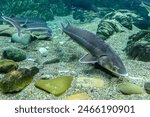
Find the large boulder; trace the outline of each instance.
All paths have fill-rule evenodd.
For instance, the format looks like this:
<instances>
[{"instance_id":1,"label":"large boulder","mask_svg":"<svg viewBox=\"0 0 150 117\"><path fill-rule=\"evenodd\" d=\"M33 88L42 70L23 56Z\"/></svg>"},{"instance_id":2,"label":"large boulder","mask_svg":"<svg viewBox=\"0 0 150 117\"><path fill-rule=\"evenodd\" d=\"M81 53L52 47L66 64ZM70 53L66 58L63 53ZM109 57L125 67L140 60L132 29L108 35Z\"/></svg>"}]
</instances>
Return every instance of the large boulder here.
<instances>
[{"instance_id":1,"label":"large boulder","mask_svg":"<svg viewBox=\"0 0 150 117\"><path fill-rule=\"evenodd\" d=\"M143 61L147 62L150 61L150 31L141 31L136 34L133 34L133 35L129 37L129 42L128 40L127 46L125 50L127 54L130 58Z\"/></svg>"}]
</instances>

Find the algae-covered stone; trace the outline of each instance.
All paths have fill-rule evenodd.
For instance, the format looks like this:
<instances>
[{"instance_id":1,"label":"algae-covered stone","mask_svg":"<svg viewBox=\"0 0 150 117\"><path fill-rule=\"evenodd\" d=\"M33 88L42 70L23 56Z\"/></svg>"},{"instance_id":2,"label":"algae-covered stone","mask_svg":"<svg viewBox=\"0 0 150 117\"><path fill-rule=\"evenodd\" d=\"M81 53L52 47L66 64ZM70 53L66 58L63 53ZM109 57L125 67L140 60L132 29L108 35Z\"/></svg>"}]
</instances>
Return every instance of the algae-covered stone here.
<instances>
[{"instance_id":1,"label":"algae-covered stone","mask_svg":"<svg viewBox=\"0 0 150 117\"><path fill-rule=\"evenodd\" d=\"M119 26L118 26L116 21L114 20L104 20L100 21L100 22L98 26L96 34L104 40L105 40L115 33L115 32L119 32L120 31Z\"/></svg>"},{"instance_id":2,"label":"algae-covered stone","mask_svg":"<svg viewBox=\"0 0 150 117\"><path fill-rule=\"evenodd\" d=\"M150 82L145 82L144 87L147 93L150 94Z\"/></svg>"},{"instance_id":3,"label":"algae-covered stone","mask_svg":"<svg viewBox=\"0 0 150 117\"><path fill-rule=\"evenodd\" d=\"M119 84L119 90L124 94L129 94L127 95L134 94L142 94L144 91L141 87L136 85L137 84L133 84L128 82L124 82L124 83Z\"/></svg>"},{"instance_id":4,"label":"algae-covered stone","mask_svg":"<svg viewBox=\"0 0 150 117\"><path fill-rule=\"evenodd\" d=\"M2 59L4 60L0 60L0 73L5 73L9 72L18 68L18 66L16 62L12 60Z\"/></svg>"},{"instance_id":5,"label":"algae-covered stone","mask_svg":"<svg viewBox=\"0 0 150 117\"><path fill-rule=\"evenodd\" d=\"M76 83L77 81L76 85L78 86L82 86L86 88L94 87L97 88L102 88L104 85L104 81L98 78L90 78L84 77L80 77L76 79Z\"/></svg>"},{"instance_id":6,"label":"algae-covered stone","mask_svg":"<svg viewBox=\"0 0 150 117\"><path fill-rule=\"evenodd\" d=\"M11 93L21 91L23 89L32 82L33 78L34 75L39 72L38 68L34 67L33 67L29 69L25 68L21 68L17 70L12 71L8 73L1 79L0 84L0 88L3 93Z\"/></svg>"},{"instance_id":7,"label":"algae-covered stone","mask_svg":"<svg viewBox=\"0 0 150 117\"><path fill-rule=\"evenodd\" d=\"M78 93L74 94L65 98L65 100L90 100L91 99L90 96L86 93Z\"/></svg>"},{"instance_id":8,"label":"algae-covered stone","mask_svg":"<svg viewBox=\"0 0 150 117\"><path fill-rule=\"evenodd\" d=\"M23 60L26 59L26 52L24 50L14 47L7 47L3 49L3 55L2 53L3 58L10 59L18 62Z\"/></svg>"},{"instance_id":9,"label":"algae-covered stone","mask_svg":"<svg viewBox=\"0 0 150 117\"><path fill-rule=\"evenodd\" d=\"M35 86L46 91L55 95L58 96L62 94L71 86L71 81L72 83L73 77L71 76L61 76L53 79L45 80L37 80L35 84Z\"/></svg>"},{"instance_id":10,"label":"algae-covered stone","mask_svg":"<svg viewBox=\"0 0 150 117\"><path fill-rule=\"evenodd\" d=\"M30 84L31 80L32 82L32 77L26 77L24 73L23 75L22 72L15 70L13 71L12 71L8 73L1 79L0 83L0 87L2 92L5 93L17 92L21 90L29 84Z\"/></svg>"},{"instance_id":11,"label":"algae-covered stone","mask_svg":"<svg viewBox=\"0 0 150 117\"><path fill-rule=\"evenodd\" d=\"M125 50L127 54L130 58L142 61L149 62L150 60L150 31L148 30L143 30L141 31L137 32L139 33L134 34L129 37L129 41L127 43L127 48L126 46Z\"/></svg>"}]
</instances>

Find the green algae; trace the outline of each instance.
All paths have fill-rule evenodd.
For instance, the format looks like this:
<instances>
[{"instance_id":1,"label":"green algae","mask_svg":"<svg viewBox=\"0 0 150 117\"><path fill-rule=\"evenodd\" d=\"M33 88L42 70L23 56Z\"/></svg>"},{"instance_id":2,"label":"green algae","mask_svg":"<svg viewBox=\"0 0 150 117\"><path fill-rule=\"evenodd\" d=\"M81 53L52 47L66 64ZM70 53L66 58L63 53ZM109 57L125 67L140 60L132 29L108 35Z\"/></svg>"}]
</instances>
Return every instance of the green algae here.
<instances>
[{"instance_id":1,"label":"green algae","mask_svg":"<svg viewBox=\"0 0 150 117\"><path fill-rule=\"evenodd\" d=\"M128 82L124 82L120 84L119 85L119 90L124 94L129 94L127 95L134 94L140 94L144 93L144 91L141 87L136 85L137 84L133 84Z\"/></svg>"},{"instance_id":2,"label":"green algae","mask_svg":"<svg viewBox=\"0 0 150 117\"><path fill-rule=\"evenodd\" d=\"M73 80L73 77L71 76L61 76L53 79L45 80L37 80L35 84L35 86L48 92L56 96L58 96L62 94L68 89L70 88L72 80Z\"/></svg>"},{"instance_id":3,"label":"green algae","mask_svg":"<svg viewBox=\"0 0 150 117\"><path fill-rule=\"evenodd\" d=\"M0 73L5 73L9 72L18 68L18 66L16 62L12 60L4 59L2 60L0 60Z\"/></svg>"},{"instance_id":4,"label":"green algae","mask_svg":"<svg viewBox=\"0 0 150 117\"><path fill-rule=\"evenodd\" d=\"M25 74L24 73L20 71L15 70L13 71L12 71L8 73L1 79L0 84L0 88L3 93L9 93L18 92L22 90L23 89L32 82L33 77L31 75Z\"/></svg>"}]
</instances>

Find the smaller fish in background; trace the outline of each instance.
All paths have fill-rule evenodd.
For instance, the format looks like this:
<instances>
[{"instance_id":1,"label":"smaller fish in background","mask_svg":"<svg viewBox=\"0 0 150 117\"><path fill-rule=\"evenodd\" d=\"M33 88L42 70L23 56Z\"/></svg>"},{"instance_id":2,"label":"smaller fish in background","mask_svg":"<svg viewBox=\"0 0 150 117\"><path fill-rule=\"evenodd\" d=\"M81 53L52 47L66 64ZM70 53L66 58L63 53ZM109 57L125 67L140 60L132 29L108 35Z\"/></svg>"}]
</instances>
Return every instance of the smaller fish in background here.
<instances>
[{"instance_id":1,"label":"smaller fish in background","mask_svg":"<svg viewBox=\"0 0 150 117\"><path fill-rule=\"evenodd\" d=\"M47 25L45 21L45 23L41 22L42 23L38 22L36 22L32 23L24 24L22 27L26 30L32 32L30 33L35 32L46 32L48 37L51 37L52 35L52 31Z\"/></svg>"},{"instance_id":2,"label":"smaller fish in background","mask_svg":"<svg viewBox=\"0 0 150 117\"><path fill-rule=\"evenodd\" d=\"M6 16L1 16L4 21L5 19L5 21L10 23L12 25L17 29L18 36L20 36L21 30L21 26L14 20L13 19Z\"/></svg>"},{"instance_id":3,"label":"smaller fish in background","mask_svg":"<svg viewBox=\"0 0 150 117\"><path fill-rule=\"evenodd\" d=\"M150 17L150 5L145 4L147 3L141 2L140 6L145 8L148 12L148 16Z\"/></svg>"},{"instance_id":4,"label":"smaller fish in background","mask_svg":"<svg viewBox=\"0 0 150 117\"><path fill-rule=\"evenodd\" d=\"M21 30L30 31L31 33L34 32L38 32L36 31L42 32L46 32L47 35L50 39L52 35L52 33L51 29L47 26L46 21L45 22L43 21L40 22L40 19L39 21L37 20L33 21L35 20L31 20L31 21L27 19L24 19L24 21L21 17L19 21L18 19L15 20L12 18L5 16L1 16L4 21L8 22L14 26L17 30L18 36L20 36Z\"/></svg>"}]
</instances>

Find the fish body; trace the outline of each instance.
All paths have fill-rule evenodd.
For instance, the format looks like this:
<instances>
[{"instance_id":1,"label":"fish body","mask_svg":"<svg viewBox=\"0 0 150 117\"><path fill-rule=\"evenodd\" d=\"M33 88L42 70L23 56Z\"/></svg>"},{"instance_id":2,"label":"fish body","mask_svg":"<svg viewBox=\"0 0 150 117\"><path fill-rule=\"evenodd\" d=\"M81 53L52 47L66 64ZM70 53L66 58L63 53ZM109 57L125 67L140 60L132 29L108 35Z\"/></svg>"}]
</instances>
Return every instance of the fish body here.
<instances>
[{"instance_id":1,"label":"fish body","mask_svg":"<svg viewBox=\"0 0 150 117\"><path fill-rule=\"evenodd\" d=\"M14 26L17 30L18 35L20 35L22 29L23 30L34 32L38 31L42 32L46 32L48 37L51 37L52 35L52 30L47 26L46 22L41 21L43 22L41 22L37 20L34 21L36 22L29 22L29 20L25 20L27 21L23 20L25 21L24 24L21 25L21 22L20 23L17 19L17 21L12 18L5 16L1 16L3 20L8 22ZM21 20L20 21L24 21L22 20Z\"/></svg>"},{"instance_id":2,"label":"fish body","mask_svg":"<svg viewBox=\"0 0 150 117\"><path fill-rule=\"evenodd\" d=\"M34 23L30 23L23 25L23 28L25 28L25 30L33 32L35 31L36 33L36 31L43 32L47 32L47 36L50 37L52 36L52 30L48 27L46 23L42 23L36 22Z\"/></svg>"},{"instance_id":3,"label":"fish body","mask_svg":"<svg viewBox=\"0 0 150 117\"><path fill-rule=\"evenodd\" d=\"M141 2L140 6L145 8L148 12L148 16L150 17L150 5L145 4L147 3Z\"/></svg>"},{"instance_id":4,"label":"fish body","mask_svg":"<svg viewBox=\"0 0 150 117\"><path fill-rule=\"evenodd\" d=\"M6 20L4 21L8 22L16 28L17 30L18 35L20 36L21 31L21 27L16 21L9 17L5 16L1 16L3 20Z\"/></svg>"},{"instance_id":5,"label":"fish body","mask_svg":"<svg viewBox=\"0 0 150 117\"><path fill-rule=\"evenodd\" d=\"M65 28L62 23L63 31L64 32L69 36L82 47L86 49L86 50L90 53L86 55L79 60L82 63L97 63L101 66L108 70L117 76L127 76L128 74L123 63L122 62L119 56L114 52L112 48L99 37L97 35L86 30L85 30L72 26L69 23Z\"/></svg>"},{"instance_id":6,"label":"fish body","mask_svg":"<svg viewBox=\"0 0 150 117\"><path fill-rule=\"evenodd\" d=\"M22 17L18 17L10 16L12 17L8 17L10 18L22 26L22 25L30 23L36 23L34 22L41 23L46 23L46 21L44 19L38 18ZM6 21L1 17L0 16L0 21L2 22Z\"/></svg>"}]
</instances>

